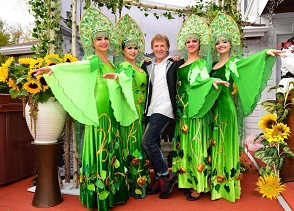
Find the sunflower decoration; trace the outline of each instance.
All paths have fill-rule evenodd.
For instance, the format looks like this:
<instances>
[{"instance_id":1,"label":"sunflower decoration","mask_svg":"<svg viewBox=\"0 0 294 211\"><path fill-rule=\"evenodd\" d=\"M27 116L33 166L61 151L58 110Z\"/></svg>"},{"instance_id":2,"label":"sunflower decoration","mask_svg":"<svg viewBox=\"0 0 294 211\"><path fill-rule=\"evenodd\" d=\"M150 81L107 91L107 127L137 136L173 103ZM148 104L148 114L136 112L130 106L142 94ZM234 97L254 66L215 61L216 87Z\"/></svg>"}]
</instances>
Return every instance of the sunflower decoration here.
<instances>
[{"instance_id":1,"label":"sunflower decoration","mask_svg":"<svg viewBox=\"0 0 294 211\"><path fill-rule=\"evenodd\" d=\"M266 128L265 131L265 138L266 138L268 142L283 142L289 135L290 137L290 128L286 125L282 123L279 123L275 125L270 129L271 128Z\"/></svg>"},{"instance_id":2,"label":"sunflower decoration","mask_svg":"<svg viewBox=\"0 0 294 211\"><path fill-rule=\"evenodd\" d=\"M277 124L277 116L274 114L269 113L267 114L259 120L258 126L263 130L261 131L265 131L265 129L272 129L273 126Z\"/></svg>"},{"instance_id":3,"label":"sunflower decoration","mask_svg":"<svg viewBox=\"0 0 294 211\"><path fill-rule=\"evenodd\" d=\"M65 54L63 57L63 62L66 63L70 63L75 61L79 61L77 60L79 59L70 54Z\"/></svg>"},{"instance_id":4,"label":"sunflower decoration","mask_svg":"<svg viewBox=\"0 0 294 211\"><path fill-rule=\"evenodd\" d=\"M33 58L23 57L16 60L15 58L11 57L7 59L7 61L0 66L0 84L2 88L4 83L4 85L9 88L9 92L12 98L20 98L22 99L31 98L35 101L40 102L46 102L50 97L54 97L50 89L42 75L36 77L34 76L35 70L41 67L54 65L60 63L78 61L77 58L70 54L65 54L64 56L56 54L49 54L42 58Z\"/></svg>"},{"instance_id":5,"label":"sunflower decoration","mask_svg":"<svg viewBox=\"0 0 294 211\"><path fill-rule=\"evenodd\" d=\"M32 59L30 62L30 69L35 69L33 70L41 68L44 62L44 59L42 58L38 58L36 59Z\"/></svg>"},{"instance_id":6,"label":"sunflower decoration","mask_svg":"<svg viewBox=\"0 0 294 211\"><path fill-rule=\"evenodd\" d=\"M19 58L18 62L20 63L18 64L29 67L30 65L35 59L31 58L24 57L26 58Z\"/></svg>"},{"instance_id":7,"label":"sunflower decoration","mask_svg":"<svg viewBox=\"0 0 294 211\"><path fill-rule=\"evenodd\" d=\"M13 56L12 58L11 56L0 68L0 82L7 82L7 81L9 74L9 68L14 60Z\"/></svg>"},{"instance_id":8,"label":"sunflower decoration","mask_svg":"<svg viewBox=\"0 0 294 211\"><path fill-rule=\"evenodd\" d=\"M281 184L280 179L277 175L269 174L271 175L261 176L258 178L258 182L256 184L258 187L254 190L257 190L261 195L262 193L262 197L266 197L270 199L276 199L278 195L284 191L285 189L285 185L283 184Z\"/></svg>"},{"instance_id":9,"label":"sunflower decoration","mask_svg":"<svg viewBox=\"0 0 294 211\"><path fill-rule=\"evenodd\" d=\"M23 86L24 90L25 90L29 93L34 95L35 94L40 93L42 90L42 88L39 82L38 81L33 79L34 80L30 80L26 82Z\"/></svg>"},{"instance_id":10,"label":"sunflower decoration","mask_svg":"<svg viewBox=\"0 0 294 211\"><path fill-rule=\"evenodd\" d=\"M279 173L283 166L287 158L294 158L294 154L288 145L288 139L291 133L290 129L287 124L285 124L287 117L288 119L287 111L287 107L285 110L283 107L283 102L280 100L283 98L288 99L284 95L284 93L276 92L276 100L267 100L261 103L262 107L269 113L264 116L260 118L258 125L262 132L257 136L255 140L262 138L261 142L262 146L261 148L255 151L254 156L259 159L266 164L265 167L261 167L259 170L260 175L258 182L256 183L258 186L257 190L265 197L272 199L272 198L276 198L278 194L284 190L284 186L280 184ZM271 87L269 91L279 89L279 86Z\"/></svg>"},{"instance_id":11,"label":"sunflower decoration","mask_svg":"<svg viewBox=\"0 0 294 211\"><path fill-rule=\"evenodd\" d=\"M50 66L55 65L59 63L63 63L63 62L62 58L58 57L60 56L56 54L49 54L44 57L45 62L45 66Z\"/></svg>"},{"instance_id":12,"label":"sunflower decoration","mask_svg":"<svg viewBox=\"0 0 294 211\"><path fill-rule=\"evenodd\" d=\"M38 75L36 78L39 82L41 85L43 93L44 92L49 89L49 87L44 78L42 75Z\"/></svg>"}]
</instances>

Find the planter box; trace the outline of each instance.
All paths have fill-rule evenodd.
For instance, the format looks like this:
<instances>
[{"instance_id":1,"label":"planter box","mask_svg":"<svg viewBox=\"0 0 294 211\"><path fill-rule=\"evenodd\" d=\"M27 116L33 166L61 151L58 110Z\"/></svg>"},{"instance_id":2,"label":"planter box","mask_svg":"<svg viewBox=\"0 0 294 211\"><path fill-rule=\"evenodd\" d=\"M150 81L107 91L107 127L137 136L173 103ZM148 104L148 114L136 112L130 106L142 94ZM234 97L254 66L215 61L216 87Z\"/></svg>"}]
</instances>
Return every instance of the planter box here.
<instances>
[{"instance_id":1,"label":"planter box","mask_svg":"<svg viewBox=\"0 0 294 211\"><path fill-rule=\"evenodd\" d=\"M35 166L34 154L33 149L31 143L33 140L29 131L24 117L23 116L22 105L22 101L18 99L13 99L7 94L0 94L0 185L12 182L34 174Z\"/></svg>"}]
</instances>

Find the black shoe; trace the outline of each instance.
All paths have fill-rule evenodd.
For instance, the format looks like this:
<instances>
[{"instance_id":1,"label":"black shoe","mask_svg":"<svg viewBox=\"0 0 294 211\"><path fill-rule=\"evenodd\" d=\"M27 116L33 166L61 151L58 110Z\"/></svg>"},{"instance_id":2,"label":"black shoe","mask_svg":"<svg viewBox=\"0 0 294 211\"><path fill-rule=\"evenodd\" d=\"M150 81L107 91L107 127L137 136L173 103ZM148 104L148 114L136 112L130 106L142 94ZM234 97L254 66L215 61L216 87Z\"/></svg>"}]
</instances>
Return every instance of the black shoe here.
<instances>
[{"instance_id":1,"label":"black shoe","mask_svg":"<svg viewBox=\"0 0 294 211\"><path fill-rule=\"evenodd\" d=\"M162 183L164 182L160 179L156 180L152 186L152 187L147 189L146 192L147 195L151 195L158 194L160 191L160 182Z\"/></svg>"},{"instance_id":2,"label":"black shoe","mask_svg":"<svg viewBox=\"0 0 294 211\"><path fill-rule=\"evenodd\" d=\"M174 174L167 179L162 181L164 181L164 190L160 192L159 198L162 199L168 198L171 194L173 190L174 184L175 184L178 177L178 174L176 173Z\"/></svg>"},{"instance_id":3,"label":"black shoe","mask_svg":"<svg viewBox=\"0 0 294 211\"><path fill-rule=\"evenodd\" d=\"M187 197L186 200L191 201L195 201L200 197L195 197L190 195L190 196Z\"/></svg>"}]
</instances>

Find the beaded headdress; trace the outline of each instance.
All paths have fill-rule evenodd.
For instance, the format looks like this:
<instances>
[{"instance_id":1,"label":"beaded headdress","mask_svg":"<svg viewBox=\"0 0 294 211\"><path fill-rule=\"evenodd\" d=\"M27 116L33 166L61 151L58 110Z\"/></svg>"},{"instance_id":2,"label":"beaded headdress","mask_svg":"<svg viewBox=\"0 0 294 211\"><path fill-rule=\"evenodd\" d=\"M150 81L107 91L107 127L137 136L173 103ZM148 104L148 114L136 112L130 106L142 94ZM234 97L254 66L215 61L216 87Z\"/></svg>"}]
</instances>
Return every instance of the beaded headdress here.
<instances>
[{"instance_id":1,"label":"beaded headdress","mask_svg":"<svg viewBox=\"0 0 294 211\"><path fill-rule=\"evenodd\" d=\"M122 53L122 45L126 46L135 45L138 49L138 54L136 58L136 62L139 63L144 59L145 46L145 42L144 35L137 23L127 14L126 14L119 19L116 24L112 35L112 39L115 40L115 51L114 64L118 64L124 61L124 57Z\"/></svg>"},{"instance_id":2,"label":"beaded headdress","mask_svg":"<svg viewBox=\"0 0 294 211\"><path fill-rule=\"evenodd\" d=\"M177 40L177 49L180 55L187 59L186 39L190 38L194 38L200 41L200 51L199 53L202 58L206 60L210 63L209 48L209 28L205 20L203 20L200 16L193 14L188 17L188 18L182 25L178 33Z\"/></svg>"},{"instance_id":3,"label":"beaded headdress","mask_svg":"<svg viewBox=\"0 0 294 211\"><path fill-rule=\"evenodd\" d=\"M219 13L213 20L211 23L209 28L211 37L211 47L212 57L213 61L217 60L216 42L217 43L219 39L229 41L231 44L230 56L240 56L242 51L241 40L240 31L238 26L234 19L228 15L227 15L223 13Z\"/></svg>"},{"instance_id":4,"label":"beaded headdress","mask_svg":"<svg viewBox=\"0 0 294 211\"><path fill-rule=\"evenodd\" d=\"M110 39L112 37L110 36L112 32L114 27L110 20L100 11L94 8L89 8L83 15L81 20L79 29L80 35L81 40L84 51L85 56L87 56L95 54L95 50L93 47L93 40L100 36L106 36ZM111 53L113 46L112 48L112 44L113 40L110 40L110 44L109 50Z\"/></svg>"}]
</instances>

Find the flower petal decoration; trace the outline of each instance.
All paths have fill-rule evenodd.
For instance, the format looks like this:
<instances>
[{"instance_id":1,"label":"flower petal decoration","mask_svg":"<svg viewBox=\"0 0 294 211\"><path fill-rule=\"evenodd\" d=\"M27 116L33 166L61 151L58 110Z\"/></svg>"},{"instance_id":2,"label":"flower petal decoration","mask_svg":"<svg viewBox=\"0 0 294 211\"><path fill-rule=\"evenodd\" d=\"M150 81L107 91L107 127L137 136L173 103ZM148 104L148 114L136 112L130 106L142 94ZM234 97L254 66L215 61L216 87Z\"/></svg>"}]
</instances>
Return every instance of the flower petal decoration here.
<instances>
[{"instance_id":1,"label":"flower petal decoration","mask_svg":"<svg viewBox=\"0 0 294 211\"><path fill-rule=\"evenodd\" d=\"M255 190L262 194L262 197L266 197L270 199L274 198L278 198L276 197L285 190L285 185L283 184L281 184L280 179L277 175L269 174L271 175L261 176L258 178L258 182L255 184L258 186Z\"/></svg>"}]
</instances>

